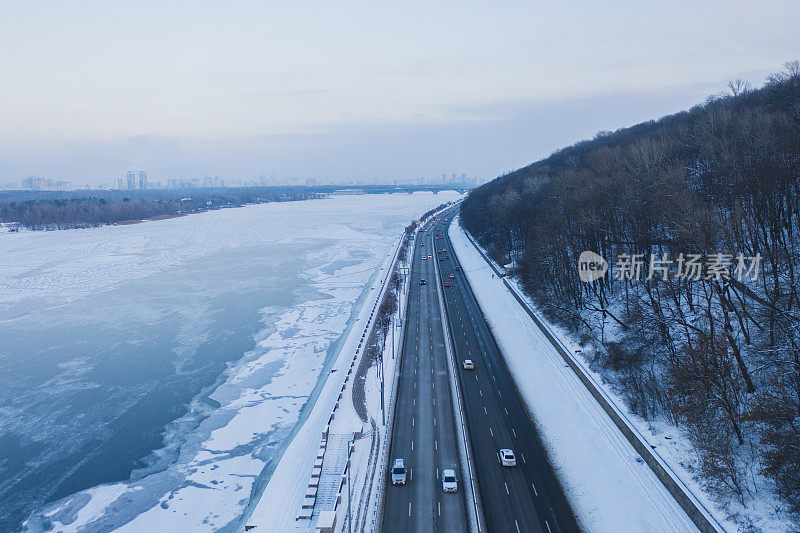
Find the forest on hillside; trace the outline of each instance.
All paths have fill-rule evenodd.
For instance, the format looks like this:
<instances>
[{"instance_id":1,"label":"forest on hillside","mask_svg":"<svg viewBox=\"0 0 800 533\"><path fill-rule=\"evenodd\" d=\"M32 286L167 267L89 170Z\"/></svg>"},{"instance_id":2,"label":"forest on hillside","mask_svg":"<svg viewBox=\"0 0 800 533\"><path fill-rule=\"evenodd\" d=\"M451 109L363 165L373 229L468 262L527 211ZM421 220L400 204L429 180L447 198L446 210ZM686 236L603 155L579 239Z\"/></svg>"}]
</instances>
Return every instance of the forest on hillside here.
<instances>
[{"instance_id":1,"label":"forest on hillside","mask_svg":"<svg viewBox=\"0 0 800 533\"><path fill-rule=\"evenodd\" d=\"M800 62L792 62L756 89L740 81L730 83L728 90L687 111L613 132L604 132L473 190L461 207L461 223L500 264L513 263L521 284L551 320L570 329L592 355L592 363L622 396L631 410L646 419L664 421L681 428L699 454L700 479L723 499L732 497L744 504L769 480L794 512L800 512L800 183ZM605 258L609 269L595 282L580 281L578 263L582 251L592 251Z\"/></svg>"}]
</instances>

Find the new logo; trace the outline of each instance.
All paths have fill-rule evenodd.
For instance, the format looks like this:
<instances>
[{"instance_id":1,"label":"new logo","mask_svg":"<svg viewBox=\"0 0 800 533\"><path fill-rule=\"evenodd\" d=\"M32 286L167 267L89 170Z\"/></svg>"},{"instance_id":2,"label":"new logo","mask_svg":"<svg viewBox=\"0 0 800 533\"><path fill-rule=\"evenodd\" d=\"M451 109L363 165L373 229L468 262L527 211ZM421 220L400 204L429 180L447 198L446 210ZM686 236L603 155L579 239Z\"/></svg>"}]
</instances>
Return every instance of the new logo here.
<instances>
[{"instance_id":1,"label":"new logo","mask_svg":"<svg viewBox=\"0 0 800 533\"><path fill-rule=\"evenodd\" d=\"M583 251L578 258L578 272L581 280L588 283L594 281L603 277L608 270L608 263L603 257L591 251Z\"/></svg>"}]
</instances>

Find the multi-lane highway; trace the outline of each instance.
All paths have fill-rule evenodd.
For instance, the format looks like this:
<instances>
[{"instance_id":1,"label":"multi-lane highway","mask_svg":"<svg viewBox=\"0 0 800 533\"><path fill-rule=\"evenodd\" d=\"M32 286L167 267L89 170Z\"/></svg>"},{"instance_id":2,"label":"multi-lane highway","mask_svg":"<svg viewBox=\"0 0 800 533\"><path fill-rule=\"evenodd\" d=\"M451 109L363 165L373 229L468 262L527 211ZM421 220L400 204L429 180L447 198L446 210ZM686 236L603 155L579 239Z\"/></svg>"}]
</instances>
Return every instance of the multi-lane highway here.
<instances>
[{"instance_id":1,"label":"multi-lane highway","mask_svg":"<svg viewBox=\"0 0 800 533\"><path fill-rule=\"evenodd\" d=\"M468 530L468 520L460 466L440 309L433 258L427 259L428 254L433 255L433 241L429 231L420 232L414 246L406 330L402 355L391 447L391 459L404 458L408 472L406 485L391 486L391 479L387 479L386 498L383 520L383 531L411 532L446 531L462 532ZM459 490L455 493L444 493L442 487L442 469L455 468L459 479ZM424 278L427 284L419 285Z\"/></svg>"},{"instance_id":2,"label":"multi-lane highway","mask_svg":"<svg viewBox=\"0 0 800 533\"><path fill-rule=\"evenodd\" d=\"M439 262L442 283L450 282L450 287L444 287L445 304L458 363L457 370L466 412L466 423L470 438L481 500L488 531L516 532L531 531L538 532L577 531L578 527L562 491L547 460L543 448L518 394L496 344L454 254L446 231L456 210L451 210L434 230L435 256L442 258ZM517 467L502 467L497 454L501 448L511 448L516 455ZM475 370L465 370L461 364L466 359L473 360Z\"/></svg>"},{"instance_id":3,"label":"multi-lane highway","mask_svg":"<svg viewBox=\"0 0 800 533\"><path fill-rule=\"evenodd\" d=\"M387 486L383 528L387 531L468 531L469 525L464 490L464 468L459 461L456 429L452 407L440 308L436 283L440 283L456 360L457 385L461 388L466 423L483 514L482 530L492 532L577 532L578 527L490 331L454 254L446 231L456 210L452 209L428 224L417 240L411 274L412 280L406 336L402 356L397 405L395 412L391 456L404 458L410 471L406 486ZM460 474L458 494L444 494L441 485L441 469L454 468ZM503 467L498 457L500 448L511 448L516 456L517 466ZM463 369L462 361L471 359L476 367L472 370Z\"/></svg>"}]
</instances>

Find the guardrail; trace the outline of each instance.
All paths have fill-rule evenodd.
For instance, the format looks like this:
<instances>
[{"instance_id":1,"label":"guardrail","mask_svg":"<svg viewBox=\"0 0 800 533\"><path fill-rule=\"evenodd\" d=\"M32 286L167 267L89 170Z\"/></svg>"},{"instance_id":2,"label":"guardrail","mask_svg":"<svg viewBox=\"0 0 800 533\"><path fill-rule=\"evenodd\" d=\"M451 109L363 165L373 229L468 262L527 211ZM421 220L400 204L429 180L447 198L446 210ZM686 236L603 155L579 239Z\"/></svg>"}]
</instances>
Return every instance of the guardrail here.
<instances>
[{"instance_id":1,"label":"guardrail","mask_svg":"<svg viewBox=\"0 0 800 533\"><path fill-rule=\"evenodd\" d=\"M395 362L387 416L388 423L384 434L384 441L381 447L381 459L379 463L380 472L378 478L377 491L375 495L380 503L373 510L372 525L373 531L379 530L382 525L381 521L385 504L384 492L386 474L389 470L389 464L390 458L389 453L394 424L394 418L397 399L397 387L399 379L402 353L405 341L405 335L407 324L408 305L410 290L411 275L410 270L405 282L405 311L406 315L402 317L403 321L398 342L399 349L396 354L397 359ZM412 245L409 255L409 264L413 264L413 260L416 246ZM418 227L414 234L414 244L418 233ZM393 322L392 327L396 327Z\"/></svg>"},{"instance_id":2,"label":"guardrail","mask_svg":"<svg viewBox=\"0 0 800 533\"><path fill-rule=\"evenodd\" d=\"M457 381L455 352L452 339L450 322L446 310L447 304L443 293L441 277L438 266L438 261L434 261L440 309L442 317L442 325L445 338L445 345L448 361L448 370L453 408L455 412L457 424L462 437L459 443L459 448L462 459L466 466L469 479L469 492L473 503L470 513L470 524L475 531L483 532L481 524L485 524L483 517L481 504L475 481L475 469L471 452L471 447L464 417L465 406L461 393L461 388Z\"/></svg>"},{"instance_id":3,"label":"guardrail","mask_svg":"<svg viewBox=\"0 0 800 533\"><path fill-rule=\"evenodd\" d=\"M702 533L721 533L726 531L653 448L645 438L585 369L582 364L550 329L547 325L530 306L514 285L508 282L494 262L475 241L471 235L465 231L467 238L501 280L522 307L547 338L574 373L661 482Z\"/></svg>"}]
</instances>

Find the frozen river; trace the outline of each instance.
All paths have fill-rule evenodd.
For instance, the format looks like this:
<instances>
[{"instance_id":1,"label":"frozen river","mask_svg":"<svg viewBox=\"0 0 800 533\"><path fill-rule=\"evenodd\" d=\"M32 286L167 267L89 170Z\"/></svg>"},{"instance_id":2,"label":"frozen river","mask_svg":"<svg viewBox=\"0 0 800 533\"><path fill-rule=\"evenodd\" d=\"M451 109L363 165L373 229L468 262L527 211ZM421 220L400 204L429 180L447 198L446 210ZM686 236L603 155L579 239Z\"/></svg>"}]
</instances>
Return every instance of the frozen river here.
<instances>
[{"instance_id":1,"label":"frozen river","mask_svg":"<svg viewBox=\"0 0 800 533\"><path fill-rule=\"evenodd\" d=\"M254 487L262 486L321 385L338 343L360 303L364 290L412 217L457 195L439 194L370 195L286 203L263 204L129 226L0 235L0 528L14 531L33 512L28 528L103 531L123 527L134 531L160 513L180 513L194 529L232 529Z\"/></svg>"}]
</instances>

